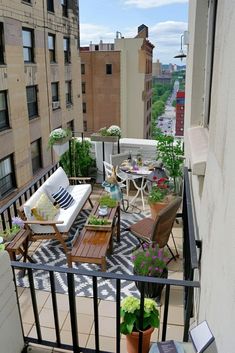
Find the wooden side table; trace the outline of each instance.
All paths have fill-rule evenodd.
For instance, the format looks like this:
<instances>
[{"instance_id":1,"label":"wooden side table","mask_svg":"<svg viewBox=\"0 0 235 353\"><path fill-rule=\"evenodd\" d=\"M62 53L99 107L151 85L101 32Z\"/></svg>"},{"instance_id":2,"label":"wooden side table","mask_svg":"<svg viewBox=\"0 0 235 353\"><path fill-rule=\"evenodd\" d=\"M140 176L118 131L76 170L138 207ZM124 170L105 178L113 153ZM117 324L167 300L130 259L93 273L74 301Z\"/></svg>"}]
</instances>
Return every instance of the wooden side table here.
<instances>
[{"instance_id":1,"label":"wooden side table","mask_svg":"<svg viewBox=\"0 0 235 353\"><path fill-rule=\"evenodd\" d=\"M15 261L17 260L16 255L18 251L23 257L23 262L26 262L27 258L31 263L34 263L33 259L28 255L28 253L29 239L31 234L30 230L22 229L21 229L12 240L6 247L5 249L8 251L11 261Z\"/></svg>"}]
</instances>

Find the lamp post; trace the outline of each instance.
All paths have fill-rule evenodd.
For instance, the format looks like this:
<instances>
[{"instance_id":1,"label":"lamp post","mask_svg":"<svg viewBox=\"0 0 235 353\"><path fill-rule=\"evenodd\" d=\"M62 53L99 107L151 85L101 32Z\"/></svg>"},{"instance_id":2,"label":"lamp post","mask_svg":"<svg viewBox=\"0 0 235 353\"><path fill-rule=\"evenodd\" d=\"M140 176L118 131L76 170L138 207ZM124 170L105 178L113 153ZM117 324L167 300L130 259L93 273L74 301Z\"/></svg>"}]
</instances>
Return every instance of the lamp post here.
<instances>
[{"instance_id":1,"label":"lamp post","mask_svg":"<svg viewBox=\"0 0 235 353\"><path fill-rule=\"evenodd\" d=\"M181 37L181 47L179 53L174 56L174 58L180 58L182 62L183 58L185 58L187 56L184 52L182 46L182 40L185 35L186 34L182 34Z\"/></svg>"}]
</instances>

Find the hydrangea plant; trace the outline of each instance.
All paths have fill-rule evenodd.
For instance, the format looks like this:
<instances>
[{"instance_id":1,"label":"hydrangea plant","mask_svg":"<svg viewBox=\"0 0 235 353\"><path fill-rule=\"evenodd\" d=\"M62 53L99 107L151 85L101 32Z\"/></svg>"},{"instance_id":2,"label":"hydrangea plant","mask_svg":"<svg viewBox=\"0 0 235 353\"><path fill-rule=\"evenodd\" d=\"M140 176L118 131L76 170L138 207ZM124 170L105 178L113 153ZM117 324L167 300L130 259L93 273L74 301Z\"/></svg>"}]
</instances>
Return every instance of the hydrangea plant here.
<instances>
[{"instance_id":1,"label":"hydrangea plant","mask_svg":"<svg viewBox=\"0 0 235 353\"><path fill-rule=\"evenodd\" d=\"M121 135L121 130L119 126L115 125L111 125L109 128L105 127L100 129L99 132L102 136L118 136L120 139Z\"/></svg>"},{"instance_id":2,"label":"hydrangea plant","mask_svg":"<svg viewBox=\"0 0 235 353\"><path fill-rule=\"evenodd\" d=\"M54 144L59 142L65 138L71 136L71 131L69 129L65 129L59 128L52 131L49 136L48 146L50 147L54 145Z\"/></svg>"},{"instance_id":3,"label":"hydrangea plant","mask_svg":"<svg viewBox=\"0 0 235 353\"><path fill-rule=\"evenodd\" d=\"M120 313L122 320L120 328L121 332L126 335L134 331L140 331L140 316L141 318L140 309L140 299L132 296L128 296L122 300L121 305L121 313ZM143 329L145 330L151 327L159 327L159 314L155 300L145 298L144 301Z\"/></svg>"}]
</instances>

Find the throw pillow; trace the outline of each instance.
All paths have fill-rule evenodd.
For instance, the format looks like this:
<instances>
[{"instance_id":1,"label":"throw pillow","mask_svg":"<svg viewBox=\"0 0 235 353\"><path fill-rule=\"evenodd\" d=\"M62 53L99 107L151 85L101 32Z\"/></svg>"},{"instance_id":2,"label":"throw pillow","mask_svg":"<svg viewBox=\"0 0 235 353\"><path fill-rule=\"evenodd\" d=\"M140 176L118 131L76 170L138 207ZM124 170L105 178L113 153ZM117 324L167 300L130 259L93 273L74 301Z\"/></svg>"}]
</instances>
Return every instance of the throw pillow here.
<instances>
[{"instance_id":1,"label":"throw pillow","mask_svg":"<svg viewBox=\"0 0 235 353\"><path fill-rule=\"evenodd\" d=\"M73 197L71 196L67 190L65 190L61 185L59 189L56 193L51 194L53 195L52 196L55 200L60 206L61 208L66 209L70 207L74 202L75 201Z\"/></svg>"},{"instance_id":2,"label":"throw pillow","mask_svg":"<svg viewBox=\"0 0 235 353\"><path fill-rule=\"evenodd\" d=\"M47 220L54 220L54 219L56 215L59 211L58 208L56 208L45 193L42 193L40 197L33 208L31 210L32 214L34 215L35 219L40 221Z\"/></svg>"}]
</instances>

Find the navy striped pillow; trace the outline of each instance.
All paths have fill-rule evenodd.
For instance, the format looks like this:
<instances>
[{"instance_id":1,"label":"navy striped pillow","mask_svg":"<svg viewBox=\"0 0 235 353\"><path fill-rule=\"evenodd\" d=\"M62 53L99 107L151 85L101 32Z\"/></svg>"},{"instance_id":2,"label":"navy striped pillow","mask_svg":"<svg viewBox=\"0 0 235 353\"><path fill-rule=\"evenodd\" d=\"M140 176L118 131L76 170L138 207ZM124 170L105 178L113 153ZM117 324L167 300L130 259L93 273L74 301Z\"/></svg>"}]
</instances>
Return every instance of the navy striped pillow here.
<instances>
[{"instance_id":1,"label":"navy striped pillow","mask_svg":"<svg viewBox=\"0 0 235 353\"><path fill-rule=\"evenodd\" d=\"M55 200L60 206L61 208L66 209L70 207L73 203L74 202L74 198L69 194L67 190L66 190L61 186L60 186L58 191L52 194L52 196Z\"/></svg>"}]
</instances>

